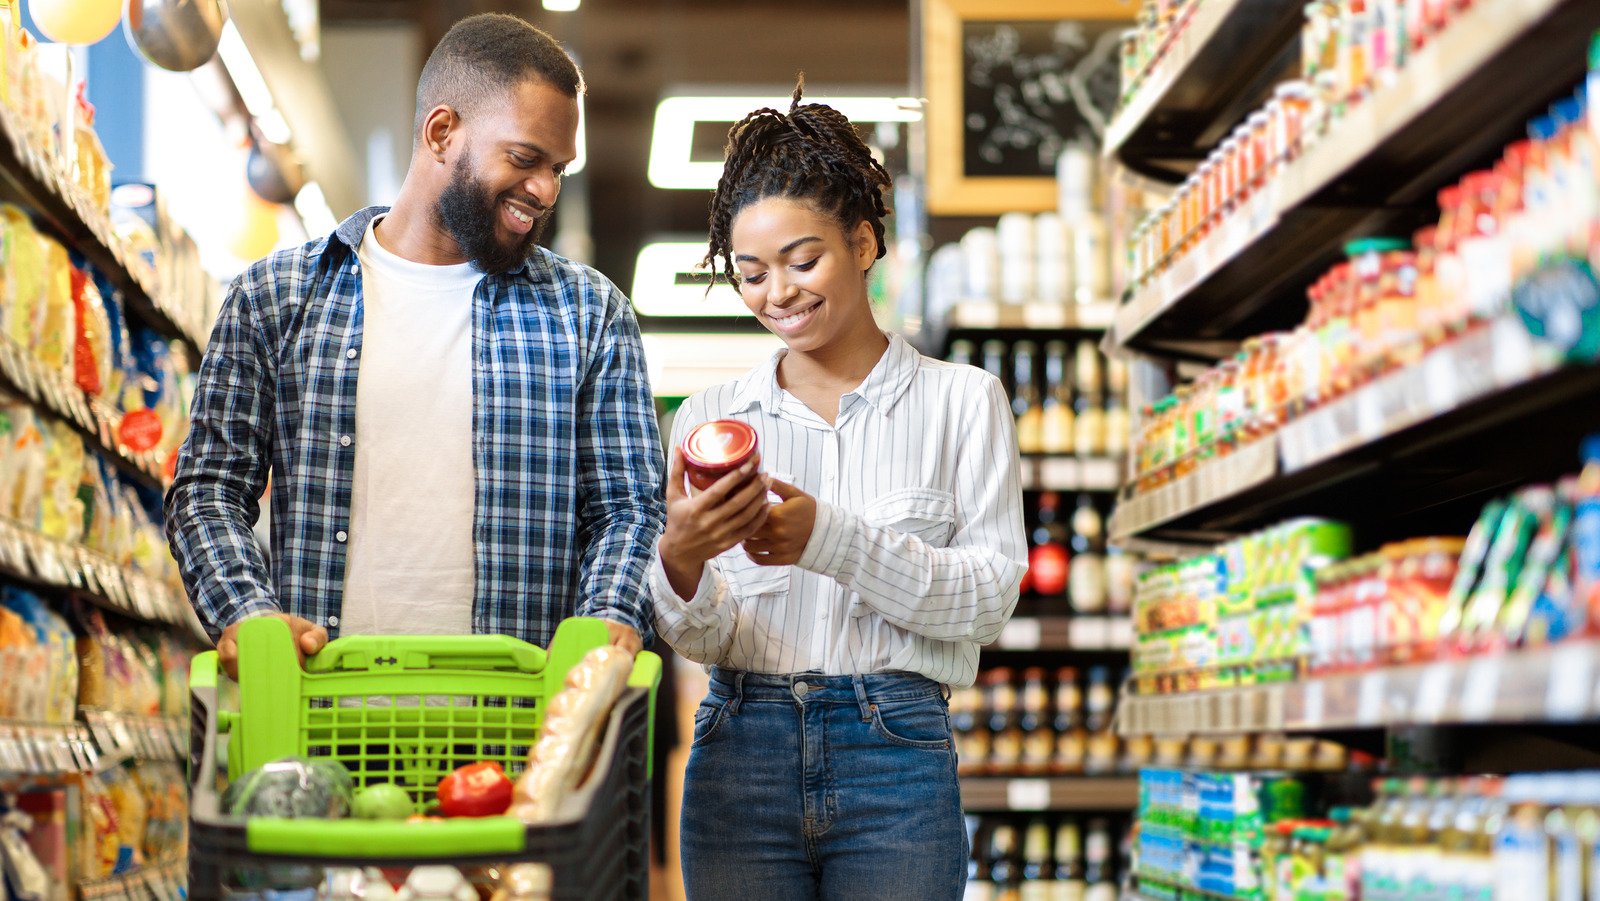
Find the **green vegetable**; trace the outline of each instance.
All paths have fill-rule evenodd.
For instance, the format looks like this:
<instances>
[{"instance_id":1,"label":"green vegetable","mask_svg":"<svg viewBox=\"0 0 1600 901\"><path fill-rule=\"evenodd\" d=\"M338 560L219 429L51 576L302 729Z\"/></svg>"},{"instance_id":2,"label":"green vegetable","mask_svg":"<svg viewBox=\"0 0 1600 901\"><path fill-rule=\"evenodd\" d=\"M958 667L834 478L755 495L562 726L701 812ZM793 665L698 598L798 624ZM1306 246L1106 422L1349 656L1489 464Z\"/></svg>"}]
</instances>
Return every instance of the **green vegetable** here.
<instances>
[{"instance_id":1,"label":"green vegetable","mask_svg":"<svg viewBox=\"0 0 1600 901\"><path fill-rule=\"evenodd\" d=\"M414 812L414 805L410 795L402 788L391 783L378 783L359 790L355 793L352 808L352 814L355 818L382 820L404 820Z\"/></svg>"},{"instance_id":2,"label":"green vegetable","mask_svg":"<svg viewBox=\"0 0 1600 901\"><path fill-rule=\"evenodd\" d=\"M349 815L354 784L347 770L335 761L323 759L313 760L291 756L251 771L229 786L222 799L225 810L231 814L249 816L340 818Z\"/></svg>"}]
</instances>

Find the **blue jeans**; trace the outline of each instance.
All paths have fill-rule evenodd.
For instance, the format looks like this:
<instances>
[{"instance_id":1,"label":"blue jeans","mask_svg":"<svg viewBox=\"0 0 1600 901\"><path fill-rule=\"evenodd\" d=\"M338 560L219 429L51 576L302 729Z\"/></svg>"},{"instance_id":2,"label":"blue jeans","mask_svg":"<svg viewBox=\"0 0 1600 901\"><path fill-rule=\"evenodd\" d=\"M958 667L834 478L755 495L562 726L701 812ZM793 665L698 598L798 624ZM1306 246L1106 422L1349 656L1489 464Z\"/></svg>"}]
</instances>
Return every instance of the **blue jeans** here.
<instances>
[{"instance_id":1,"label":"blue jeans","mask_svg":"<svg viewBox=\"0 0 1600 901\"><path fill-rule=\"evenodd\" d=\"M964 891L969 846L963 821L947 705L940 685L920 675L904 673L841 676L756 674L715 668L711 674L710 693L696 711L693 744L685 778L681 826L682 867L689 901L866 901L959 901Z\"/></svg>"}]
</instances>

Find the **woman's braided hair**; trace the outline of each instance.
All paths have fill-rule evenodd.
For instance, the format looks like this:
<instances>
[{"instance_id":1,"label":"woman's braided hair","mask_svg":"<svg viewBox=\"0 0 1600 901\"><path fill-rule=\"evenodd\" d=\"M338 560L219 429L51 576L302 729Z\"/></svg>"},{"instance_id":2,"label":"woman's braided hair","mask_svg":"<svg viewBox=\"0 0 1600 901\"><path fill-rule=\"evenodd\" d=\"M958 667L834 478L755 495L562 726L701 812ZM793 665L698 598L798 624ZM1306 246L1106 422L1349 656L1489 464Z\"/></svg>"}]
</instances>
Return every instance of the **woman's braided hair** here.
<instances>
[{"instance_id":1,"label":"woman's braided hair","mask_svg":"<svg viewBox=\"0 0 1600 901\"><path fill-rule=\"evenodd\" d=\"M719 258L725 266L723 275L736 289L740 282L732 261L731 228L734 217L747 206L766 198L781 197L802 201L820 213L834 218L848 235L862 220L871 223L877 242L876 260L886 253L882 218L889 213L882 196L892 183L886 169L876 161L848 118L824 104L800 104L805 82L802 76L793 94L788 115L766 107L755 111L730 128L723 173L710 203L710 244L703 265L711 268Z\"/></svg>"}]
</instances>

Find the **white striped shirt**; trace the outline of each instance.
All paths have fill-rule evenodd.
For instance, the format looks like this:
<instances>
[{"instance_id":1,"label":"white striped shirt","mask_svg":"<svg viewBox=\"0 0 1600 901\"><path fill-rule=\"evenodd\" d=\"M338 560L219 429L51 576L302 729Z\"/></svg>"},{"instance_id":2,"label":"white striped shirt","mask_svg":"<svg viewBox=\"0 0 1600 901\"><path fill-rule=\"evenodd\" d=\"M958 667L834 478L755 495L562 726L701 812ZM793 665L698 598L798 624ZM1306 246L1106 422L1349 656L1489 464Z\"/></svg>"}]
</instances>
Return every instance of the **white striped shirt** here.
<instances>
[{"instance_id":1,"label":"white striped shirt","mask_svg":"<svg viewBox=\"0 0 1600 901\"><path fill-rule=\"evenodd\" d=\"M818 500L815 528L797 566L758 566L737 546L706 565L694 597L685 601L672 588L657 553L650 580L658 632L680 655L698 663L764 673L820 672L829 675L908 671L960 688L975 681L979 647L997 637L1015 606L1026 561L1018 451L1012 413L999 380L977 368L925 358L898 336L889 335L889 348L860 386L842 396L834 427L778 385L775 369L785 350L740 379L699 392L684 403L674 419L673 447L698 423L724 418L746 421L758 432L764 471L780 475Z\"/></svg>"}]
</instances>

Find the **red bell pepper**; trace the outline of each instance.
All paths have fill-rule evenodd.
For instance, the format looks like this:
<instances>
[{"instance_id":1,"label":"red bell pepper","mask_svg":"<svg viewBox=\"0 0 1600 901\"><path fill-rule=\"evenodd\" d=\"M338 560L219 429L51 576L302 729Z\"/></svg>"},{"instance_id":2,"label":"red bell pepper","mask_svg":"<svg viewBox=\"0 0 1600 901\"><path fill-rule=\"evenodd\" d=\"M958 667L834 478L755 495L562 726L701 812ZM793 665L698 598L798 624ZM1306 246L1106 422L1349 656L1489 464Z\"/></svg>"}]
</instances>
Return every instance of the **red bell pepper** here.
<instances>
[{"instance_id":1,"label":"red bell pepper","mask_svg":"<svg viewBox=\"0 0 1600 901\"><path fill-rule=\"evenodd\" d=\"M441 780L437 788L437 795L442 813L448 817L480 817L504 815L510 807L513 799L513 783L498 763L490 761L472 764L459 768Z\"/></svg>"}]
</instances>

